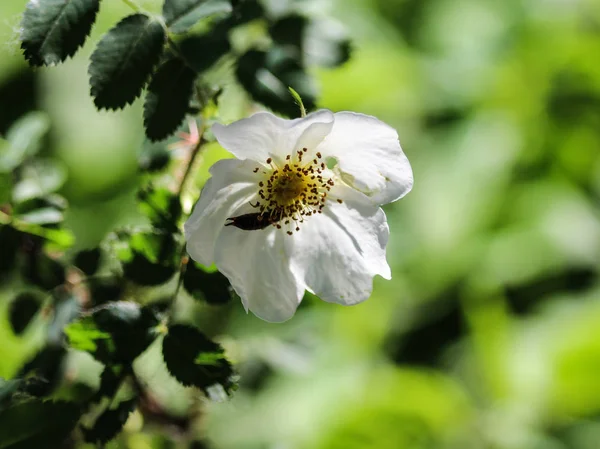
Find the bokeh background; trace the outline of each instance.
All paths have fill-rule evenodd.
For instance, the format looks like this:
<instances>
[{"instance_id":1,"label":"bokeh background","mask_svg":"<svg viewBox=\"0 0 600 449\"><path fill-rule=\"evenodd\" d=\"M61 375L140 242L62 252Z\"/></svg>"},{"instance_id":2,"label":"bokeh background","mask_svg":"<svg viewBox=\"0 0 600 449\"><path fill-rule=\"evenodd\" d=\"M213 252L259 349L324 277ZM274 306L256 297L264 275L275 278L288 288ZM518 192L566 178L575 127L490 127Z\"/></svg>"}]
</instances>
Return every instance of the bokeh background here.
<instances>
[{"instance_id":1,"label":"bokeh background","mask_svg":"<svg viewBox=\"0 0 600 449\"><path fill-rule=\"evenodd\" d=\"M361 304L346 308L307 297L291 322L271 325L245 313L239 301L222 307L198 305L182 291L177 310L213 334L225 347L240 372L240 387L229 401L208 401L195 390L181 387L168 376L156 344L136 361L136 369L153 393L155 413L136 411L130 417L121 436L106 448L325 449L423 449L427 448L562 449L600 449L600 148L600 2L589 0L326 0L302 3L312 10L337 18L348 29L354 48L350 61L337 69L315 71L320 87L319 107L373 114L396 128L414 170L415 186L406 198L385 207L391 230L388 254L393 280L375 279L373 297ZM92 37L76 58L51 69L29 70L19 51L17 29L26 0L2 0L0 8L0 134L29 110L42 111L50 131L43 151L61 161L68 175L61 192L69 203L65 218L79 249L96 246L111 230L141 221L134 202L143 134L140 102L121 112L97 112L90 98L86 70L87 58L101 35L130 10L121 1L104 0ZM41 324L16 337L6 317L14 287L0 285L0 377L10 379L41 344ZM71 351L65 363L65 380L97 387L100 368L89 356ZM240 118L250 111L232 86L219 112L224 122ZM226 153L212 144L197 175L197 188L206 181L208 166ZM159 8L160 1L146 0L144 6Z\"/></svg>"}]
</instances>

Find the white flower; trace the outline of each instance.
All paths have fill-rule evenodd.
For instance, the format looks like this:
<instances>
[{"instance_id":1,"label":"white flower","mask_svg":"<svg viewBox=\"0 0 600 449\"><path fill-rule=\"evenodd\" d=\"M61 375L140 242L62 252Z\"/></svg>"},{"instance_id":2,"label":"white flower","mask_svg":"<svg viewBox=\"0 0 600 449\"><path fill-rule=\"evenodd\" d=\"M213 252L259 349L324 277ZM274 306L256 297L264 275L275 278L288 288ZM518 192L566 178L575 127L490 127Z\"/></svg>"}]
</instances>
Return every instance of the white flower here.
<instances>
[{"instance_id":1,"label":"white flower","mask_svg":"<svg viewBox=\"0 0 600 449\"><path fill-rule=\"evenodd\" d=\"M187 249L193 259L205 265L216 263L217 268L227 277L247 308L265 321L280 322L292 317L306 289L326 301L349 305L368 299L372 291L372 278L377 274L389 280L392 276L384 254L389 234L385 213L379 206L399 199L412 189L413 177L410 165L400 146L396 131L374 117L350 112L333 113L323 109L300 119L284 120L264 111L226 126L215 124L212 129L219 143L238 159L220 160L211 167L211 178L206 184L189 220L184 224Z\"/></svg>"}]
</instances>

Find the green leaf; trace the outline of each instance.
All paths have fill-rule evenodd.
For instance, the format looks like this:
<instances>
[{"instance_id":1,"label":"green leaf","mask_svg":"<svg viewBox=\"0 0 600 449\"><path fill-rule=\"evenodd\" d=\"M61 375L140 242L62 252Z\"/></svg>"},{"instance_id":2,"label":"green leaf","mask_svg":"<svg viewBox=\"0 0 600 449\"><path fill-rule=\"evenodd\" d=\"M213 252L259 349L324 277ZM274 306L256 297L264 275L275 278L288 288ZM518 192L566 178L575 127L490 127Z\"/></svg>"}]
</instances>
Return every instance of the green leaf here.
<instances>
[{"instance_id":1,"label":"green leaf","mask_svg":"<svg viewBox=\"0 0 600 449\"><path fill-rule=\"evenodd\" d=\"M138 233L130 236L126 246L121 249L118 254L119 258L122 262L125 277L130 280L140 285L159 285L169 280L178 269L180 263L178 246L171 232L157 232L149 233Z\"/></svg>"},{"instance_id":2,"label":"green leaf","mask_svg":"<svg viewBox=\"0 0 600 449\"><path fill-rule=\"evenodd\" d=\"M149 87L144 106L144 124L147 137L153 141L162 140L175 132L184 119L188 109L193 90L196 74L193 70L186 66L184 62L177 58L172 58L161 65L154 75Z\"/></svg>"},{"instance_id":3,"label":"green leaf","mask_svg":"<svg viewBox=\"0 0 600 449\"><path fill-rule=\"evenodd\" d=\"M155 327L159 323L155 315L148 309L142 308L136 303L125 301L120 301L107 304L98 309L94 313L68 325L65 330L71 347L89 353L102 363L130 363L148 347L156 337Z\"/></svg>"},{"instance_id":4,"label":"green leaf","mask_svg":"<svg viewBox=\"0 0 600 449\"><path fill-rule=\"evenodd\" d=\"M235 387L233 377L234 373L230 362L225 358L224 351L221 346L207 338L202 332L191 326L177 324L169 328L169 332L163 341L163 357L169 371L181 384L188 386L193 385L199 387L208 394L211 387L221 387L228 395Z\"/></svg>"},{"instance_id":5,"label":"green leaf","mask_svg":"<svg viewBox=\"0 0 600 449\"><path fill-rule=\"evenodd\" d=\"M287 116L298 116L298 108L288 91L288 87L292 87L302 98L307 110L312 110L315 106L316 90L313 79L305 72L294 52L290 52L288 48L274 47L268 52L256 50L250 50L239 58L236 70L236 75L240 83L254 99L275 111Z\"/></svg>"},{"instance_id":6,"label":"green leaf","mask_svg":"<svg viewBox=\"0 0 600 449\"><path fill-rule=\"evenodd\" d=\"M19 372L19 376L28 378L26 384L21 387L27 394L39 397L46 396L52 393L54 390L63 379L63 370L66 351L62 345L52 344L48 344L28 360Z\"/></svg>"},{"instance_id":7,"label":"green leaf","mask_svg":"<svg viewBox=\"0 0 600 449\"><path fill-rule=\"evenodd\" d=\"M0 205L4 204L9 202L11 197L12 183L12 174L8 173L0 173Z\"/></svg>"},{"instance_id":8,"label":"green leaf","mask_svg":"<svg viewBox=\"0 0 600 449\"><path fill-rule=\"evenodd\" d=\"M23 332L40 308L42 303L42 299L39 295L32 292L24 292L17 295L10 304L9 316L11 325L15 334L19 335Z\"/></svg>"},{"instance_id":9,"label":"green leaf","mask_svg":"<svg viewBox=\"0 0 600 449\"><path fill-rule=\"evenodd\" d=\"M67 173L66 169L60 161L51 159L43 159L37 158L23 168L20 179L15 185L13 191L13 201L20 203L35 198L41 197L58 190L65 182L67 178Z\"/></svg>"},{"instance_id":10,"label":"green leaf","mask_svg":"<svg viewBox=\"0 0 600 449\"><path fill-rule=\"evenodd\" d=\"M82 46L89 34L99 8L99 0L31 0L27 5L21 24L21 46L25 57L32 66L38 66L56 64L75 54L79 47Z\"/></svg>"},{"instance_id":11,"label":"green leaf","mask_svg":"<svg viewBox=\"0 0 600 449\"><path fill-rule=\"evenodd\" d=\"M40 250L26 252L24 263L22 267L22 274L25 279L45 290L51 290L65 282L66 277L65 272L65 268L61 263L56 260L51 258Z\"/></svg>"},{"instance_id":12,"label":"green leaf","mask_svg":"<svg viewBox=\"0 0 600 449\"><path fill-rule=\"evenodd\" d=\"M306 66L315 65L330 67L340 66L350 58L350 42L343 26L334 20L326 19L310 20L305 17L295 14L281 18L272 24L269 28L270 35L278 45L283 46L293 47L298 59Z\"/></svg>"},{"instance_id":13,"label":"green leaf","mask_svg":"<svg viewBox=\"0 0 600 449\"><path fill-rule=\"evenodd\" d=\"M76 424L82 412L76 404L65 402L55 402L36 400L31 400L0 410L0 448L23 449L60 447L62 442L66 439Z\"/></svg>"},{"instance_id":14,"label":"green leaf","mask_svg":"<svg viewBox=\"0 0 600 449\"><path fill-rule=\"evenodd\" d=\"M100 109L117 109L122 108L131 103L139 96L154 68L160 59L166 39L165 30L160 22L143 14L134 14L125 18L103 36L92 55L89 70L91 91L96 107Z\"/></svg>"},{"instance_id":15,"label":"green leaf","mask_svg":"<svg viewBox=\"0 0 600 449\"><path fill-rule=\"evenodd\" d=\"M55 224L59 223L63 221L63 215L62 211L52 207L45 207L22 214L18 215L19 220L27 223L44 225L51 224Z\"/></svg>"},{"instance_id":16,"label":"green leaf","mask_svg":"<svg viewBox=\"0 0 600 449\"><path fill-rule=\"evenodd\" d=\"M216 27L208 33L201 35L190 36L182 40L179 44L180 50L185 60L196 72L200 73L208 69L220 58L230 51L231 47L228 37L227 29Z\"/></svg>"},{"instance_id":17,"label":"green leaf","mask_svg":"<svg viewBox=\"0 0 600 449\"><path fill-rule=\"evenodd\" d=\"M135 408L139 399L136 397L129 400L123 401L118 404L116 408L105 410L97 419L92 428L89 429L83 428L84 437L86 442L99 443L105 443L116 437L122 429L130 414Z\"/></svg>"},{"instance_id":18,"label":"green leaf","mask_svg":"<svg viewBox=\"0 0 600 449\"><path fill-rule=\"evenodd\" d=\"M163 15L169 30L174 33L184 33L201 19L217 14L229 14L232 10L231 3L227 0L165 0L163 7Z\"/></svg>"},{"instance_id":19,"label":"green leaf","mask_svg":"<svg viewBox=\"0 0 600 449\"><path fill-rule=\"evenodd\" d=\"M155 228L177 232L177 221L181 218L182 210L181 204L179 196L164 188L154 188L150 186L145 189L138 191L139 207L141 211L150 221Z\"/></svg>"},{"instance_id":20,"label":"green leaf","mask_svg":"<svg viewBox=\"0 0 600 449\"><path fill-rule=\"evenodd\" d=\"M138 166L142 171L153 172L161 171L167 167L171 159L171 153L164 143L158 143L147 139L144 143L138 158Z\"/></svg>"},{"instance_id":21,"label":"green leaf","mask_svg":"<svg viewBox=\"0 0 600 449\"><path fill-rule=\"evenodd\" d=\"M47 114L40 112L31 112L14 123L8 131L6 137L6 141L0 140L0 171L10 172L17 167L26 159L33 156L40 150L43 138L47 133L50 126L50 122Z\"/></svg>"},{"instance_id":22,"label":"green leaf","mask_svg":"<svg viewBox=\"0 0 600 449\"><path fill-rule=\"evenodd\" d=\"M219 272L209 273L203 270L199 264L190 260L183 278L183 285L187 292L193 297L198 300L202 299L211 304L223 304L229 302L232 298L232 290L229 282L225 276Z\"/></svg>"},{"instance_id":23,"label":"green leaf","mask_svg":"<svg viewBox=\"0 0 600 449\"><path fill-rule=\"evenodd\" d=\"M74 258L73 265L83 271L86 275L90 276L94 274L98 269L100 264L100 260L102 255L100 248L94 248L90 249L84 250L78 252Z\"/></svg>"}]
</instances>

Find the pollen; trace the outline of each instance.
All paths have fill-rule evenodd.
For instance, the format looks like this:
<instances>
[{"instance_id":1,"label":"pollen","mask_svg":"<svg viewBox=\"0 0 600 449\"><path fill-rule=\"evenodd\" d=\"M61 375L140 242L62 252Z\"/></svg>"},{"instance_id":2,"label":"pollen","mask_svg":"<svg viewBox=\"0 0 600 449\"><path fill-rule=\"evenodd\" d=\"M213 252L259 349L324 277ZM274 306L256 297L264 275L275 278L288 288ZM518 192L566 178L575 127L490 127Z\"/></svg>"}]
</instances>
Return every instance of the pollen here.
<instances>
[{"instance_id":1,"label":"pollen","mask_svg":"<svg viewBox=\"0 0 600 449\"><path fill-rule=\"evenodd\" d=\"M260 198L257 203L251 205L259 209L261 216L265 216L269 223L281 229L280 221L285 223L288 235L293 235L293 231L300 231L299 224L303 222L305 218L322 212L328 197L327 193L335 184L329 172L320 161L321 153L316 153L317 159L302 158L309 149L303 149L286 156L284 162L279 163L271 158L266 159L265 163L271 167L262 172L264 176L258 183L259 190L258 194Z\"/></svg>"}]
</instances>

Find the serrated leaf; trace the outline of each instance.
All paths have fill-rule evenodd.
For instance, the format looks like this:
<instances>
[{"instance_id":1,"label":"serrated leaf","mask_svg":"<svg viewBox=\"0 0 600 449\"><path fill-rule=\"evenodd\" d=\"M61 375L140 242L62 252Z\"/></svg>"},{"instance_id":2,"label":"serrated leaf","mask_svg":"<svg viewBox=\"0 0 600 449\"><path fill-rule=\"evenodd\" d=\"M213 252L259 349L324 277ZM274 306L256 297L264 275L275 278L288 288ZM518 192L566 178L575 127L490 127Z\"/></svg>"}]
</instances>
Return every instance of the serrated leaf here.
<instances>
[{"instance_id":1,"label":"serrated leaf","mask_svg":"<svg viewBox=\"0 0 600 449\"><path fill-rule=\"evenodd\" d=\"M149 232L130 235L127 245L117 254L122 263L125 277L130 280L140 285L159 285L169 280L174 274L179 267L180 259L179 261L178 247L172 233L168 232Z\"/></svg>"},{"instance_id":2,"label":"serrated leaf","mask_svg":"<svg viewBox=\"0 0 600 449\"><path fill-rule=\"evenodd\" d=\"M225 357L223 348L209 339L195 327L178 324L170 327L168 333L163 341L163 358L170 373L182 384L188 386L193 385L198 387L208 394L209 389L214 386L220 386L229 394L235 386L232 378L234 373L231 364Z\"/></svg>"},{"instance_id":3,"label":"serrated leaf","mask_svg":"<svg viewBox=\"0 0 600 449\"><path fill-rule=\"evenodd\" d=\"M25 57L32 66L38 66L56 64L75 54L79 47L82 46L89 34L99 8L99 0L31 0L27 5L21 24L21 46Z\"/></svg>"},{"instance_id":4,"label":"serrated leaf","mask_svg":"<svg viewBox=\"0 0 600 449\"><path fill-rule=\"evenodd\" d=\"M86 442L101 443L105 443L113 439L120 433L130 414L135 408L139 399L136 397L119 403L116 408L105 410L97 419L92 428L89 429L83 428L84 437Z\"/></svg>"},{"instance_id":5,"label":"serrated leaf","mask_svg":"<svg viewBox=\"0 0 600 449\"><path fill-rule=\"evenodd\" d=\"M240 83L251 96L255 100L261 103L275 111L287 116L293 117L298 115L298 108L293 98L289 93L288 87L292 87L302 98L307 110L315 108L316 90L312 77L307 74L299 62L297 56L287 48L281 47L274 47L267 52L256 50L250 50L239 58L236 70L236 76Z\"/></svg>"},{"instance_id":6,"label":"serrated leaf","mask_svg":"<svg viewBox=\"0 0 600 449\"><path fill-rule=\"evenodd\" d=\"M92 54L89 69L91 91L96 107L100 109L119 109L131 103L139 96L154 68L160 59L166 39L165 30L160 22L143 14L134 14L125 18L105 34Z\"/></svg>"},{"instance_id":7,"label":"serrated leaf","mask_svg":"<svg viewBox=\"0 0 600 449\"><path fill-rule=\"evenodd\" d=\"M23 332L40 308L42 303L42 298L38 295L32 292L24 292L17 295L10 304L9 316L11 325L15 334L19 335Z\"/></svg>"},{"instance_id":8,"label":"serrated leaf","mask_svg":"<svg viewBox=\"0 0 600 449\"><path fill-rule=\"evenodd\" d=\"M19 449L46 448L60 447L76 424L81 414L81 410L76 404L65 402L55 402L35 400L31 400L0 410L0 440L2 448Z\"/></svg>"},{"instance_id":9,"label":"serrated leaf","mask_svg":"<svg viewBox=\"0 0 600 449\"><path fill-rule=\"evenodd\" d=\"M227 0L165 0L163 7L163 14L166 23L170 31L174 33L184 33L202 19L217 14L226 14L232 11L231 3Z\"/></svg>"},{"instance_id":10,"label":"serrated leaf","mask_svg":"<svg viewBox=\"0 0 600 449\"><path fill-rule=\"evenodd\" d=\"M103 363L130 363L149 346L156 336L155 328L158 321L153 313L135 303L126 301L121 301L107 304L92 314L70 324L65 330L71 346L75 349L87 352Z\"/></svg>"},{"instance_id":11,"label":"serrated leaf","mask_svg":"<svg viewBox=\"0 0 600 449\"><path fill-rule=\"evenodd\" d=\"M144 124L147 137L153 141L161 140L174 133L184 119L188 109L193 90L196 74L193 70L186 66L184 62L177 58L172 58L160 66L150 83L144 106Z\"/></svg>"},{"instance_id":12,"label":"serrated leaf","mask_svg":"<svg viewBox=\"0 0 600 449\"><path fill-rule=\"evenodd\" d=\"M232 292L230 284L226 277L219 272L208 273L201 268L199 264L190 260L183 278L183 285L187 292L193 297L198 300L204 300L211 304L224 304L228 302L232 299Z\"/></svg>"}]
</instances>

